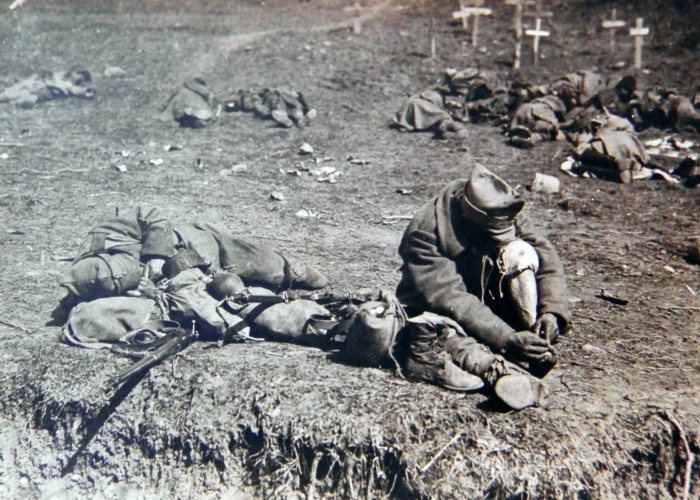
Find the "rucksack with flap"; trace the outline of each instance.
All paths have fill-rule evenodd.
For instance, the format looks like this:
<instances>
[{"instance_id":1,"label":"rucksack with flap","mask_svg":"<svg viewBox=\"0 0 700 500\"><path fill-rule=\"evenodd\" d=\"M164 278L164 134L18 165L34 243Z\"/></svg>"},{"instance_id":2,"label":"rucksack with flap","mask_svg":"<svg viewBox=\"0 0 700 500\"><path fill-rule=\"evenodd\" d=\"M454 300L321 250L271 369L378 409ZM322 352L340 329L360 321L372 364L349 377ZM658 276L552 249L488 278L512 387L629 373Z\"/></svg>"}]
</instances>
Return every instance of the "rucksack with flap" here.
<instances>
[{"instance_id":1,"label":"rucksack with flap","mask_svg":"<svg viewBox=\"0 0 700 500\"><path fill-rule=\"evenodd\" d=\"M352 307L348 312L345 319L339 322L337 326L329 333L334 336L344 336L345 340L339 354L339 359L355 365L372 367L393 366L399 368L393 354L393 350L397 335L406 323L407 317L403 307L391 290L382 290L376 298Z\"/></svg>"}]
</instances>

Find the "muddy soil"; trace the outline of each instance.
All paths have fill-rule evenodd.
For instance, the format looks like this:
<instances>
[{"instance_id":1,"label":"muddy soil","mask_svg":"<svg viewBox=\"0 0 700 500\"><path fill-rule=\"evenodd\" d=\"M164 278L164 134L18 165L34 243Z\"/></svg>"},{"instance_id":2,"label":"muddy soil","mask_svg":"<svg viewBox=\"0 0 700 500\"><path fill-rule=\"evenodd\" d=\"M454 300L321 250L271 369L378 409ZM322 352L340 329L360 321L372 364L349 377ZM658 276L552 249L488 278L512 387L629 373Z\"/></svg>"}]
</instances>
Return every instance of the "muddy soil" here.
<instances>
[{"instance_id":1,"label":"muddy soil","mask_svg":"<svg viewBox=\"0 0 700 500\"><path fill-rule=\"evenodd\" d=\"M510 8L498 4L491 19L481 21L479 47L451 20L452 2L364 2L361 35L350 32L348 3L334 0L85 2L34 1L0 16L2 87L41 69L85 68L93 74L97 95L93 100L64 99L22 110L2 104L0 126L0 495L4 498L270 498L383 496L452 498L611 497L674 497L697 496L700 411L700 268L685 259L690 237L699 234L699 191L652 180L626 185L564 176L558 168L571 146L556 141L525 151L507 147L498 128L473 124L465 141L438 141L429 134L401 134L387 125L405 98L438 80L445 68L474 66L498 70L511 79ZM557 246L568 272L575 329L560 346L560 363L546 379L550 392L544 405L514 414L493 404L486 394L459 394L405 381L389 371L345 366L320 350L273 343L217 346L198 343L115 392L104 390L109 378L129 362L109 354L68 347L59 342L59 329L44 326L61 295L58 284L85 233L95 222L142 205L156 205L176 221L205 220L314 264L328 275L332 291L391 288L399 281L397 246L407 217L450 180L465 176L478 161L519 187L534 218ZM521 76L542 83L573 70L597 68L613 77L632 72L611 65L633 60L630 38L620 35L617 54L611 55L597 22L615 5L620 18L631 20L639 13L639 2L575 1L552 4L555 14L537 69L525 58ZM186 77L201 76L220 97L245 87L286 86L302 91L320 115L308 129L284 129L246 114L224 114L205 130L182 129L157 117L168 96ZM641 2L653 31L645 43L645 71L637 73L643 85L670 85L689 95L698 90L697 2ZM527 190L536 171L560 177L563 188L557 195L540 195ZM290 175L300 161L307 167L333 166L343 173L333 185L310 174ZM428 58L430 18L436 19L437 58ZM623 306L599 298L601 289L630 302ZM297 154L304 141L314 146L312 158ZM124 69L122 78L103 75L109 65ZM271 192L282 192L284 200L271 200ZM315 217L296 217L303 208Z\"/></svg>"}]
</instances>

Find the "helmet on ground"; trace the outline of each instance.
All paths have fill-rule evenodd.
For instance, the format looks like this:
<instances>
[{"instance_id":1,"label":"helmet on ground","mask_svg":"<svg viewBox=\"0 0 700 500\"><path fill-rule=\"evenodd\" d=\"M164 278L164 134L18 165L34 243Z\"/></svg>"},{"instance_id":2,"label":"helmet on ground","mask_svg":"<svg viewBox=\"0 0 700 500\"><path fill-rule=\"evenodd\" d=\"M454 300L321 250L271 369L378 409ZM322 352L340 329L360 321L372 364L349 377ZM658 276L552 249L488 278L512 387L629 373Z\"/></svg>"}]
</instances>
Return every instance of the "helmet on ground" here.
<instances>
[{"instance_id":1,"label":"helmet on ground","mask_svg":"<svg viewBox=\"0 0 700 500\"><path fill-rule=\"evenodd\" d=\"M207 292L218 300L224 300L225 298L233 296L241 292L245 289L245 286L238 274L226 271L218 271L214 276L211 282L207 286Z\"/></svg>"}]
</instances>

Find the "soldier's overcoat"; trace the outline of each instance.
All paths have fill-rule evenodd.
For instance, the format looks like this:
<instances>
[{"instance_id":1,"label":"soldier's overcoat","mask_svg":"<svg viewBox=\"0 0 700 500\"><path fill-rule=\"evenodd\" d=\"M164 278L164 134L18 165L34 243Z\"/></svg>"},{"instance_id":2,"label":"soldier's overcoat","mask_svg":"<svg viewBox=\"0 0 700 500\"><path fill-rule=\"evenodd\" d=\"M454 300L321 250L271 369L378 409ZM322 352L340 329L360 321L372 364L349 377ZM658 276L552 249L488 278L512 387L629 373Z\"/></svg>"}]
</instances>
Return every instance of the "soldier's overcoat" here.
<instances>
[{"instance_id":1,"label":"soldier's overcoat","mask_svg":"<svg viewBox=\"0 0 700 500\"><path fill-rule=\"evenodd\" d=\"M405 231L399 249L403 261L402 278L397 288L397 295L411 315L429 311L451 318L459 323L466 332L498 353L503 351L505 343L514 330L496 311L503 302L498 295L502 287L494 265L497 247L486 231L465 218L459 200L467 180L461 179L453 182L444 188L438 196L421 207ZM563 267L551 243L533 227L525 215L520 213L515 222L516 236L532 245L538 254L540 265L536 275L539 298L539 314L554 313L559 319L564 330L570 319Z\"/></svg>"}]
</instances>

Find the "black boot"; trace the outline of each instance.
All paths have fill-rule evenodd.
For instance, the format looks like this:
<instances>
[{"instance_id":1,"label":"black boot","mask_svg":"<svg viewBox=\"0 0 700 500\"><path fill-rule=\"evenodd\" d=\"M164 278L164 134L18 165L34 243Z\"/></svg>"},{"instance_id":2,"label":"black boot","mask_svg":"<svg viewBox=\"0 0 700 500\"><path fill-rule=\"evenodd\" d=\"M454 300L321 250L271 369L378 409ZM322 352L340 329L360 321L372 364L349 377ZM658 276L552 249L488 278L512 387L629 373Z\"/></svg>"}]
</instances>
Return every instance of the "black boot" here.
<instances>
[{"instance_id":1,"label":"black boot","mask_svg":"<svg viewBox=\"0 0 700 500\"><path fill-rule=\"evenodd\" d=\"M285 277L281 289L288 289L317 290L325 287L328 283L327 277L315 268L309 265L305 265L286 259L284 273Z\"/></svg>"},{"instance_id":2,"label":"black boot","mask_svg":"<svg viewBox=\"0 0 700 500\"><path fill-rule=\"evenodd\" d=\"M69 292L68 294L63 297L51 313L51 319L44 326L63 326L67 321L71 311L80 301L78 297Z\"/></svg>"},{"instance_id":3,"label":"black boot","mask_svg":"<svg viewBox=\"0 0 700 500\"><path fill-rule=\"evenodd\" d=\"M443 332L439 335L432 327L422 324L409 323L410 335L409 351L404 362L404 373L409 380L432 383L455 391L468 391L477 390L483 387L484 383L482 379L465 371L456 365L445 348L444 341L447 336L447 332Z\"/></svg>"}]
</instances>

